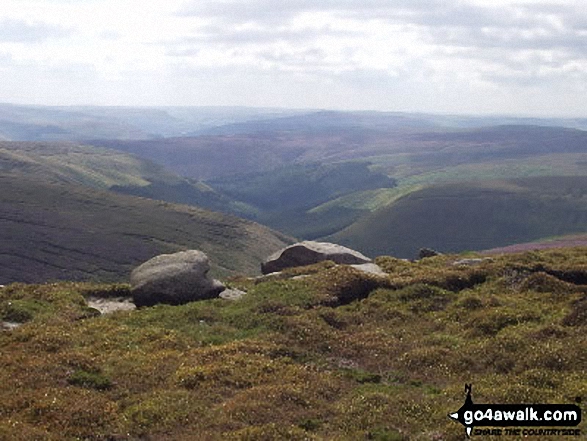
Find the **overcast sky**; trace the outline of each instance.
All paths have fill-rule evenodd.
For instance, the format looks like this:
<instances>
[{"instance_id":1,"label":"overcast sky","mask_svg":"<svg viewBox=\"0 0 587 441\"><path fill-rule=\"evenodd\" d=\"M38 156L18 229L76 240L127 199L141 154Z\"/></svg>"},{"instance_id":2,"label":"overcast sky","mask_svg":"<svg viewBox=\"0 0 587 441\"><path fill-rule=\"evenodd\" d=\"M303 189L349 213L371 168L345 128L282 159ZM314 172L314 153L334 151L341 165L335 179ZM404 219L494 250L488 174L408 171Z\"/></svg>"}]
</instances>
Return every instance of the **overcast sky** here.
<instances>
[{"instance_id":1,"label":"overcast sky","mask_svg":"<svg viewBox=\"0 0 587 441\"><path fill-rule=\"evenodd\" d=\"M0 101L23 104L176 105L233 105L299 108L388 110L451 113L587 116L587 2L580 0L180 0L0 0Z\"/></svg>"}]
</instances>

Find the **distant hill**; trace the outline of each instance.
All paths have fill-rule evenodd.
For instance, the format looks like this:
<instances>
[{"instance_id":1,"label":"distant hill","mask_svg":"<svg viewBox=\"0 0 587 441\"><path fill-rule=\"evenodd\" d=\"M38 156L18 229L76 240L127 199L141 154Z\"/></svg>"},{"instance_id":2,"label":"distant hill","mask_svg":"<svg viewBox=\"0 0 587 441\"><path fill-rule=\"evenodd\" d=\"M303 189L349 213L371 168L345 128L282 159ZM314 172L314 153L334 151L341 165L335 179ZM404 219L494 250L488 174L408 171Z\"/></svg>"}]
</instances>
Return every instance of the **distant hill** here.
<instances>
[{"instance_id":1,"label":"distant hill","mask_svg":"<svg viewBox=\"0 0 587 441\"><path fill-rule=\"evenodd\" d=\"M27 106L8 104L0 104L0 140L29 141L59 141L70 140L75 141L97 139L148 139L184 135L223 125L246 121L296 114L300 111L292 110L236 107L125 107L91 106Z\"/></svg>"},{"instance_id":2,"label":"distant hill","mask_svg":"<svg viewBox=\"0 0 587 441\"><path fill-rule=\"evenodd\" d=\"M555 248L587 247L587 234L574 234L576 235L571 235L548 238L532 242L515 244L512 245L485 250L481 253L488 254L504 254L519 253L527 251L547 250Z\"/></svg>"},{"instance_id":3,"label":"distant hill","mask_svg":"<svg viewBox=\"0 0 587 441\"><path fill-rule=\"evenodd\" d=\"M549 177L436 185L413 192L391 204L358 221L344 230L329 237L333 241L352 247L372 256L389 254L399 257L414 258L420 248L429 247L442 252L458 252L470 250L481 250L536 240L541 238L587 231L587 176L575 177Z\"/></svg>"},{"instance_id":4,"label":"distant hill","mask_svg":"<svg viewBox=\"0 0 587 441\"><path fill-rule=\"evenodd\" d=\"M371 171L368 163L352 162L330 164L314 164L294 165L269 171L216 179L208 181L209 185L231 198L255 209L253 219L291 235L311 239L338 231L364 215L364 210L357 210L335 207L331 210L323 210L319 213L310 213L311 209L324 203L345 195L359 191L383 188L393 188L396 184L394 180L383 174Z\"/></svg>"},{"instance_id":5,"label":"distant hill","mask_svg":"<svg viewBox=\"0 0 587 441\"><path fill-rule=\"evenodd\" d=\"M16 281L31 282L60 280L124 281L133 267L158 254L193 248L200 249L210 256L214 273L224 276L237 273L259 273L259 263L268 255L284 246L289 238L252 222L187 206L122 195L74 184L54 183L0 173L0 285Z\"/></svg>"},{"instance_id":6,"label":"distant hill","mask_svg":"<svg viewBox=\"0 0 587 441\"><path fill-rule=\"evenodd\" d=\"M227 212L240 213L248 208L215 191L204 184L188 180L151 161L115 150L92 146L77 142L12 142L0 141L0 172L19 178L31 178L40 179L55 183L68 183L79 184L99 189L107 189L121 193L178 203L187 204Z\"/></svg>"},{"instance_id":7,"label":"distant hill","mask_svg":"<svg viewBox=\"0 0 587 441\"><path fill-rule=\"evenodd\" d=\"M384 128L384 116L361 115L367 122L351 115L344 118L327 113L316 115L323 125L300 117L283 118L272 132L270 123L263 122L268 131L252 133L143 141L102 141L98 144L146 158L164 165L178 174L203 181L216 192L245 204L227 208L226 204L219 208L240 215L248 216L300 238L312 239L333 234L372 212L411 192L426 186L446 183L548 176L568 176L587 175L587 132L574 129L525 125L461 129L432 127ZM397 186L382 183L368 186L355 185L353 189L345 187L345 178L338 180L344 191L321 193L320 186L313 185L311 191L307 188L312 179L308 174L294 172L313 166L327 167L346 163L370 163L369 172L375 175L387 175ZM277 131L286 124L299 124L299 130ZM281 205L275 203L275 198L288 202ZM307 199L308 204L299 206L299 200ZM348 183L355 183L350 173Z\"/></svg>"},{"instance_id":8,"label":"distant hill","mask_svg":"<svg viewBox=\"0 0 587 441\"><path fill-rule=\"evenodd\" d=\"M263 172L293 164L332 163L347 161L363 161L370 162L389 175L398 178L407 178L441 170L445 168L474 164L484 165L495 161L518 160L556 154L587 154L587 131L557 127L525 126L503 126L469 129L430 128L420 129L399 129L394 126L385 128L347 124L343 121L340 126L310 126L296 130L280 131L278 126L272 130L253 133L192 137L172 138L157 140L111 140L93 141L92 144L119 150L152 160L185 177L206 180L246 173Z\"/></svg>"}]
</instances>

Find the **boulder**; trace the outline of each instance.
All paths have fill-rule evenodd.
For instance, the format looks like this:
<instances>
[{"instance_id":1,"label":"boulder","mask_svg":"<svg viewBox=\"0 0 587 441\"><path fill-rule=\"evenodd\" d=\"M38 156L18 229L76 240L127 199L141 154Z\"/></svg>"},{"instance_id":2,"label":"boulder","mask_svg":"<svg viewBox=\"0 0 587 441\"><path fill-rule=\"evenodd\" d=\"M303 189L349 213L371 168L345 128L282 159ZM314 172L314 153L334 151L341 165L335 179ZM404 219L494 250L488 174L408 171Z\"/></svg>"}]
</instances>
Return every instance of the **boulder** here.
<instances>
[{"instance_id":1,"label":"boulder","mask_svg":"<svg viewBox=\"0 0 587 441\"><path fill-rule=\"evenodd\" d=\"M302 266L313 264L326 260L330 260L336 263L341 264L357 265L372 262L369 258L356 251L340 245L324 242L304 241L285 248L270 256L261 266L262 273L267 274L280 271L286 268Z\"/></svg>"},{"instance_id":2,"label":"boulder","mask_svg":"<svg viewBox=\"0 0 587 441\"><path fill-rule=\"evenodd\" d=\"M138 306L150 306L161 303L177 305L199 300L215 298L225 289L224 285L218 281L210 278L207 274L210 268L208 257L203 252L195 250L190 250L173 254L160 255L149 260L133 270L130 277L131 291L134 303Z\"/></svg>"}]
</instances>

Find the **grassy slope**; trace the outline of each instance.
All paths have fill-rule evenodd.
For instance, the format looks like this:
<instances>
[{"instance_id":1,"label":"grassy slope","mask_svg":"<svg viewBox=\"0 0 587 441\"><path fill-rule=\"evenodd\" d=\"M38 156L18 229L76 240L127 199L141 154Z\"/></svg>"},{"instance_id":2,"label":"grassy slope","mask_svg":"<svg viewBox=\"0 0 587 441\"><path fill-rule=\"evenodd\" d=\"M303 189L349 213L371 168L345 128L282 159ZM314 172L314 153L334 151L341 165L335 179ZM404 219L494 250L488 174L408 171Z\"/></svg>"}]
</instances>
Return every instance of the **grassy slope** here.
<instances>
[{"instance_id":1,"label":"grassy slope","mask_svg":"<svg viewBox=\"0 0 587 441\"><path fill-rule=\"evenodd\" d=\"M257 272L261 260L284 245L282 236L264 227L232 217L195 208L122 195L81 186L53 184L0 174L0 284L15 281L33 282L54 279L70 279L125 280L132 267L157 254L195 247L209 254L216 274L227 274L237 272Z\"/></svg>"},{"instance_id":2,"label":"grassy slope","mask_svg":"<svg viewBox=\"0 0 587 441\"><path fill-rule=\"evenodd\" d=\"M176 203L187 204L220 211L240 214L248 212L250 208L223 195L202 183L193 182L175 174L162 166L145 159L115 150L71 142L0 142L0 173L10 174L16 179L33 177L55 183L67 183L80 184L94 188L112 190L116 192Z\"/></svg>"},{"instance_id":3,"label":"grassy slope","mask_svg":"<svg viewBox=\"0 0 587 441\"><path fill-rule=\"evenodd\" d=\"M431 440L458 441L464 439L464 428L446 416L464 403L463 383L472 383L475 403L575 403L575 397L586 397L587 257L586 248L502 256L474 267L452 266L455 256L442 256L411 263L383 257L377 261L389 274L387 279L375 279L347 268L323 264L287 274L311 273L303 279L232 280L232 284L249 291L240 301L211 300L180 306L162 306L98 317L85 307L84 294L118 295L126 288L73 284L31 286L15 285L0 289L0 319L29 322L16 330L0 333L0 438L17 441L93 439L220 440ZM558 439L554 437L532 437L538 441Z\"/></svg>"},{"instance_id":4,"label":"grassy slope","mask_svg":"<svg viewBox=\"0 0 587 441\"><path fill-rule=\"evenodd\" d=\"M283 210L281 214L262 209L256 211L260 219L299 237L314 238L330 234L347 226L371 212L393 203L399 197L428 185L459 181L505 179L538 176L561 176L586 175L587 151L587 132L557 127L511 126L465 129L401 126L365 113L361 116L366 122L350 118L338 120L326 112L323 125L301 118L286 118L273 125L268 122L247 126L250 130L262 128L263 132L231 134L155 141L108 141L103 144L157 161L184 175L208 180L213 188L215 182L230 181L238 173L257 173L260 180L274 173L277 180L281 171L295 165L315 163L328 164L347 161L370 162L372 171L386 174L397 180L398 188L382 188L336 195L322 204L311 208L298 220L292 210ZM237 208L236 214L243 214L242 206Z\"/></svg>"},{"instance_id":5,"label":"grassy slope","mask_svg":"<svg viewBox=\"0 0 587 441\"><path fill-rule=\"evenodd\" d=\"M587 177L546 177L499 181L486 181L438 185L413 192L329 238L334 241L359 250L369 255L391 254L400 257L414 257L420 248L430 247L442 252L454 252L486 249L558 235L583 232L587 230Z\"/></svg>"},{"instance_id":6,"label":"grassy slope","mask_svg":"<svg viewBox=\"0 0 587 441\"><path fill-rule=\"evenodd\" d=\"M28 177L33 176L37 179L45 179L51 182L72 183L85 185L96 188L107 189L115 185L126 186L145 186L153 182L158 182L172 185L181 183L183 179L154 163L113 150L69 142L0 142L0 170L4 173L11 173L16 177Z\"/></svg>"},{"instance_id":7,"label":"grassy slope","mask_svg":"<svg viewBox=\"0 0 587 441\"><path fill-rule=\"evenodd\" d=\"M365 211L351 208L337 206L315 213L311 212L312 208L343 195L364 191L395 186L395 181L382 174L371 171L367 163L350 162L324 165L320 164L294 165L269 171L219 179L209 181L209 185L232 198L255 208L255 219L262 223L297 237L312 238L323 236L338 231L359 218Z\"/></svg>"}]
</instances>

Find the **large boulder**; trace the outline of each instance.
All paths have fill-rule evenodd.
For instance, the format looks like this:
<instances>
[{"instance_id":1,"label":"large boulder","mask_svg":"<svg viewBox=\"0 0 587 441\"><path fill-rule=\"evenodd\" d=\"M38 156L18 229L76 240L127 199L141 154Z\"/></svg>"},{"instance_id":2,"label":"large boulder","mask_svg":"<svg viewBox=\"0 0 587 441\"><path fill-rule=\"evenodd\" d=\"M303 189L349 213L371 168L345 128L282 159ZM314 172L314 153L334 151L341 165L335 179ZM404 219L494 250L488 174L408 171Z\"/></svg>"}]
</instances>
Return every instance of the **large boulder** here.
<instances>
[{"instance_id":1,"label":"large boulder","mask_svg":"<svg viewBox=\"0 0 587 441\"><path fill-rule=\"evenodd\" d=\"M287 247L271 255L261 266L262 273L267 274L280 271L286 268L309 265L323 261L330 260L336 263L341 264L357 265L371 262L369 258L356 251L337 244L322 242L308 241L304 241Z\"/></svg>"},{"instance_id":2,"label":"large boulder","mask_svg":"<svg viewBox=\"0 0 587 441\"><path fill-rule=\"evenodd\" d=\"M134 303L138 306L150 306L161 303L177 305L199 300L215 298L225 289L224 285L218 281L210 278L207 274L210 268L208 257L203 252L195 250L190 250L173 254L160 255L149 260L133 270L130 277L131 291Z\"/></svg>"}]
</instances>

